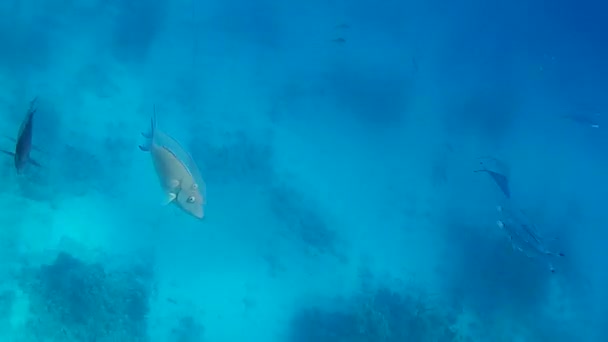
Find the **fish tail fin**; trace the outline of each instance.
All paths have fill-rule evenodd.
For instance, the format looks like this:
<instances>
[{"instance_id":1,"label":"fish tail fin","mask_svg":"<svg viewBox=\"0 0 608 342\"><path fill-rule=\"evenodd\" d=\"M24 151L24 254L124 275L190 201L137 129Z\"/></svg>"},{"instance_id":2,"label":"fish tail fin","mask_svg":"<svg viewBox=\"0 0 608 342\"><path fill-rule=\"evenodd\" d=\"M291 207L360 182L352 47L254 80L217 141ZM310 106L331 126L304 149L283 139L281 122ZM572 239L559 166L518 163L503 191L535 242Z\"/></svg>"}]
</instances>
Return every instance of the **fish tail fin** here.
<instances>
[{"instance_id":1,"label":"fish tail fin","mask_svg":"<svg viewBox=\"0 0 608 342\"><path fill-rule=\"evenodd\" d=\"M46 151L37 146L32 146L32 149L39 152L43 153L47 153Z\"/></svg>"},{"instance_id":2,"label":"fish tail fin","mask_svg":"<svg viewBox=\"0 0 608 342\"><path fill-rule=\"evenodd\" d=\"M32 114L36 112L37 108L36 103L37 105L38 97L39 96L35 96L30 102L30 106L28 112Z\"/></svg>"},{"instance_id":3,"label":"fish tail fin","mask_svg":"<svg viewBox=\"0 0 608 342\"><path fill-rule=\"evenodd\" d=\"M156 108L154 104L153 114L151 118L150 126L149 131L141 133L143 137L144 137L151 140L154 135L154 132L156 128Z\"/></svg>"},{"instance_id":4,"label":"fish tail fin","mask_svg":"<svg viewBox=\"0 0 608 342\"><path fill-rule=\"evenodd\" d=\"M35 160L30 158L28 161L29 161L29 163L37 167L42 167L42 165L38 162Z\"/></svg>"},{"instance_id":5,"label":"fish tail fin","mask_svg":"<svg viewBox=\"0 0 608 342\"><path fill-rule=\"evenodd\" d=\"M18 140L13 137L6 135L4 135L5 138L9 140L11 140L11 141L16 143L17 141Z\"/></svg>"},{"instance_id":6,"label":"fish tail fin","mask_svg":"<svg viewBox=\"0 0 608 342\"><path fill-rule=\"evenodd\" d=\"M144 138L148 139L152 139L153 133L153 124L151 124L151 126L149 130L145 132L141 132L141 134Z\"/></svg>"},{"instance_id":7,"label":"fish tail fin","mask_svg":"<svg viewBox=\"0 0 608 342\"><path fill-rule=\"evenodd\" d=\"M153 136L156 129L157 123L156 105L153 105L153 114L151 120L151 132Z\"/></svg>"},{"instance_id":8,"label":"fish tail fin","mask_svg":"<svg viewBox=\"0 0 608 342\"><path fill-rule=\"evenodd\" d=\"M150 151L150 146L152 143L153 138L155 133L156 125L156 107L154 104L153 110L153 114L151 118L149 131L145 132L142 132L141 135L148 140L145 145L139 145L139 148L141 151L148 152Z\"/></svg>"}]
</instances>

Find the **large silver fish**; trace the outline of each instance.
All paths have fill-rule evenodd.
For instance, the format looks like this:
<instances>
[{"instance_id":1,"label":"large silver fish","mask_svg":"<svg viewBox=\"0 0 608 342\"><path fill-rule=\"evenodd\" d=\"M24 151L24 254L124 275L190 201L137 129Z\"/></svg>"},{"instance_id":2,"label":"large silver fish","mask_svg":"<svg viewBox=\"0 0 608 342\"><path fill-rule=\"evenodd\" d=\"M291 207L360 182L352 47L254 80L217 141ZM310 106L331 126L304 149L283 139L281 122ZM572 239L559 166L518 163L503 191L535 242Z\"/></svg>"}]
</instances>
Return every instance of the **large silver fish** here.
<instances>
[{"instance_id":1,"label":"large silver fish","mask_svg":"<svg viewBox=\"0 0 608 342\"><path fill-rule=\"evenodd\" d=\"M138 147L143 151L150 152L155 169L160 181L162 189L166 197L166 203L174 203L179 207L189 214L199 219L203 219L205 214L204 208L206 204L206 186L202 178L198 168L191 157L180 145L177 141L168 135L161 131L156 126L156 115L155 112L152 118L150 131L142 134L147 140L147 144Z\"/></svg>"},{"instance_id":2,"label":"large silver fish","mask_svg":"<svg viewBox=\"0 0 608 342\"><path fill-rule=\"evenodd\" d=\"M37 109L36 106L37 97L30 102L30 106L25 117L20 126L17 137L14 141L16 143L14 152L5 150L0 150L0 152L10 155L14 158L14 163L17 173L21 173L28 163L33 165L40 166L40 164L34 160L30 158L30 153L32 149L33 123L33 119Z\"/></svg>"},{"instance_id":3,"label":"large silver fish","mask_svg":"<svg viewBox=\"0 0 608 342\"><path fill-rule=\"evenodd\" d=\"M496 206L499 213L499 220L497 220L497 224L508 236L514 250L519 250L527 256L531 258L538 258L546 260L552 273L554 273L555 269L552 260L555 257L564 257L563 253L553 251L548 249L545 243L545 239L539 234L534 224L529 221L523 212L500 206Z\"/></svg>"}]
</instances>

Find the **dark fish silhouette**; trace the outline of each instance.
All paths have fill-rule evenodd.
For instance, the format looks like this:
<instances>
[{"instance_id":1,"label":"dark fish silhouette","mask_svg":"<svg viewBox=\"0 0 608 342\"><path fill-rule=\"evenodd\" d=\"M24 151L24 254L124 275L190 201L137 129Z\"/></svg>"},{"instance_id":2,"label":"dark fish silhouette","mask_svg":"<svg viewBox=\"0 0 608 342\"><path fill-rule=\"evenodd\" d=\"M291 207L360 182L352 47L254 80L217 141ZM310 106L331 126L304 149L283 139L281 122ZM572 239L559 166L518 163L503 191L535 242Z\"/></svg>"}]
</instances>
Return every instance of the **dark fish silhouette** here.
<instances>
[{"instance_id":1,"label":"dark fish silhouette","mask_svg":"<svg viewBox=\"0 0 608 342\"><path fill-rule=\"evenodd\" d=\"M4 150L0 150L0 152L7 154L14 157L14 164L18 173L21 173L28 163L36 166L40 166L40 164L34 160L30 158L30 153L32 149L33 123L34 115L37 109L36 106L37 97L30 102L30 106L26 115L20 127L16 140L15 152Z\"/></svg>"},{"instance_id":2,"label":"dark fish silhouette","mask_svg":"<svg viewBox=\"0 0 608 342\"><path fill-rule=\"evenodd\" d=\"M498 186L508 200L511 196L508 178L504 175L500 173L487 169L483 163L484 162L480 162L482 169L473 171L476 172L485 172L490 175L490 176Z\"/></svg>"},{"instance_id":3,"label":"dark fish silhouette","mask_svg":"<svg viewBox=\"0 0 608 342\"><path fill-rule=\"evenodd\" d=\"M340 37L340 38L333 39L332 42L340 44L344 44L346 41L345 39Z\"/></svg>"}]
</instances>

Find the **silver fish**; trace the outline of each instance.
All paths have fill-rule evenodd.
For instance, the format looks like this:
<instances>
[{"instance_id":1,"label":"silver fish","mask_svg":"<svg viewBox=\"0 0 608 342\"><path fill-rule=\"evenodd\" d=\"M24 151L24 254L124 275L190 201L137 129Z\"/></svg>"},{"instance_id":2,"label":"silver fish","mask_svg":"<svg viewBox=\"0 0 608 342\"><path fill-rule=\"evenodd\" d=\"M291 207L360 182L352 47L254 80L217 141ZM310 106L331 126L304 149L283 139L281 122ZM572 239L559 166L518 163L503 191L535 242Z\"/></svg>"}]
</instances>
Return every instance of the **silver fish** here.
<instances>
[{"instance_id":1,"label":"silver fish","mask_svg":"<svg viewBox=\"0 0 608 342\"><path fill-rule=\"evenodd\" d=\"M147 139L147 144L139 146L142 151L150 152L155 170L159 178L162 189L166 196L166 204L170 203L174 203L179 207L189 214L199 219L203 219L205 214L204 208L206 204L206 186L201 176L199 169L191 157L181 146L177 141L168 135L161 131L156 126L156 114L154 110L154 114L151 120L151 127L149 132L141 134Z\"/></svg>"},{"instance_id":2,"label":"silver fish","mask_svg":"<svg viewBox=\"0 0 608 342\"><path fill-rule=\"evenodd\" d=\"M34 114L36 113L37 109L36 107L37 97L30 102L30 106L25 117L20 126L17 137L14 141L16 143L14 152L4 150L0 150L0 152L10 155L14 158L14 163L17 173L21 173L27 164L31 164L37 166L41 165L30 157L30 153L32 149L33 123Z\"/></svg>"},{"instance_id":3,"label":"silver fish","mask_svg":"<svg viewBox=\"0 0 608 342\"><path fill-rule=\"evenodd\" d=\"M545 240L538 232L535 225L527 219L523 212L509 209L502 206L497 206L500 218L497 222L498 227L502 229L507 235L514 250L518 250L525 254L528 258L540 258L546 260L549 264L549 268L553 274L555 269L551 260L556 257L564 257L563 253L550 250L546 247Z\"/></svg>"}]
</instances>

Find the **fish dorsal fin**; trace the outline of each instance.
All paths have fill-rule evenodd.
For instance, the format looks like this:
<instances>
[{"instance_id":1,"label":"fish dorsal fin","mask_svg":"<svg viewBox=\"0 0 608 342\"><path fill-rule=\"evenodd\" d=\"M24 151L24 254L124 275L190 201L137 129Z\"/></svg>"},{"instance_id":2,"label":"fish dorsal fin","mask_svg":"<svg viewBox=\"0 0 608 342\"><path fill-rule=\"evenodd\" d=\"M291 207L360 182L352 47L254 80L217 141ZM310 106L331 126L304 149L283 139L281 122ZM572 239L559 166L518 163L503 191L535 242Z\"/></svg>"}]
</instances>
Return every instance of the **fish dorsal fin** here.
<instances>
[{"instance_id":1,"label":"fish dorsal fin","mask_svg":"<svg viewBox=\"0 0 608 342\"><path fill-rule=\"evenodd\" d=\"M33 120L33 116L34 114L37 110L36 105L38 97L35 97L30 103L27 113L20 126L18 133L17 140L20 140L24 132L28 127L29 126L31 130L31 125Z\"/></svg>"}]
</instances>

